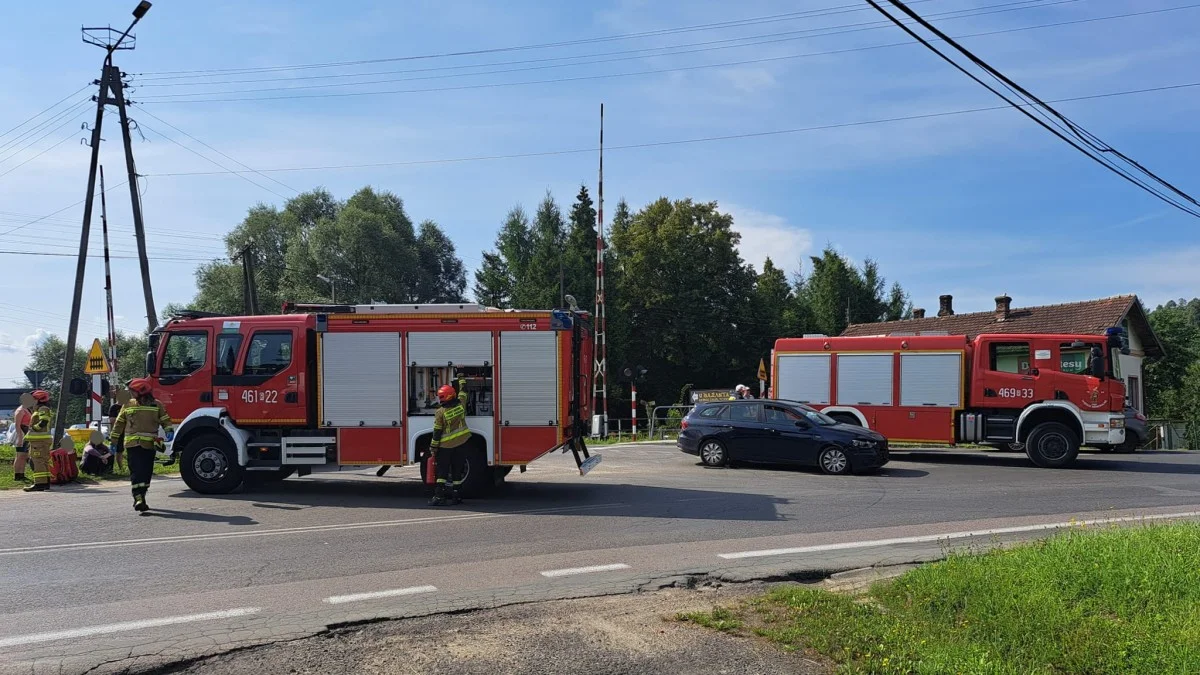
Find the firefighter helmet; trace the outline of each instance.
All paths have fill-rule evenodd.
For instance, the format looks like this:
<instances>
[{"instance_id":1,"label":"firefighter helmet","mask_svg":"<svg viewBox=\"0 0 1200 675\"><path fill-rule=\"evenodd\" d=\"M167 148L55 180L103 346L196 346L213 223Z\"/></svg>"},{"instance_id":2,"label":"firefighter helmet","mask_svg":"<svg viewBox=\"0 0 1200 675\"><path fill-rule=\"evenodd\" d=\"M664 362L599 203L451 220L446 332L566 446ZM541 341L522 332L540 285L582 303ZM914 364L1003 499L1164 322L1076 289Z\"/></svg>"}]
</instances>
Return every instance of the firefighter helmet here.
<instances>
[{"instance_id":1,"label":"firefighter helmet","mask_svg":"<svg viewBox=\"0 0 1200 675\"><path fill-rule=\"evenodd\" d=\"M50 398L50 393L44 390L39 389L32 392L32 396L37 403L45 403L49 402Z\"/></svg>"},{"instance_id":2,"label":"firefighter helmet","mask_svg":"<svg viewBox=\"0 0 1200 675\"><path fill-rule=\"evenodd\" d=\"M456 397L456 390L450 385L443 385L438 389L437 394L439 401L443 403L451 403Z\"/></svg>"},{"instance_id":3,"label":"firefighter helmet","mask_svg":"<svg viewBox=\"0 0 1200 675\"><path fill-rule=\"evenodd\" d=\"M138 395L145 395L150 394L152 390L152 386L149 380L145 378L135 378L129 382L129 390Z\"/></svg>"}]
</instances>

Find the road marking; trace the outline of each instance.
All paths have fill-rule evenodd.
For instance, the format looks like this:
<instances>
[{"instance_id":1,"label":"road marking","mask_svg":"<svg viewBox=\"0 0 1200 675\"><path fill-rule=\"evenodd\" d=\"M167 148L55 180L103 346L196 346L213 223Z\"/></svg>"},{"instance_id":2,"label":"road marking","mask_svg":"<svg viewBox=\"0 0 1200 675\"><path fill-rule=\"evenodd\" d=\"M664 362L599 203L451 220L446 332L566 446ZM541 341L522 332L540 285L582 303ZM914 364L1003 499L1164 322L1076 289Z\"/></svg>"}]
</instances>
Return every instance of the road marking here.
<instances>
[{"instance_id":1,"label":"road marking","mask_svg":"<svg viewBox=\"0 0 1200 675\"><path fill-rule=\"evenodd\" d=\"M324 600L325 603L336 604L391 597L403 596L434 592L438 590L435 586L428 585L412 587L360 593L338 596L332 596Z\"/></svg>"},{"instance_id":2,"label":"road marking","mask_svg":"<svg viewBox=\"0 0 1200 675\"><path fill-rule=\"evenodd\" d=\"M611 564L543 571L539 573L546 577L551 578L567 576L590 573L630 569L629 565L622 563Z\"/></svg>"},{"instance_id":3,"label":"road marking","mask_svg":"<svg viewBox=\"0 0 1200 675\"><path fill-rule=\"evenodd\" d=\"M874 540L869 540L789 548L771 549L718 554L722 559L737 559L832 551L916 543L925 543L947 540L1015 533L1034 532L1078 526L1086 526L1181 518L1191 518L1200 516L1200 512L1191 512L1108 518L989 529Z\"/></svg>"},{"instance_id":4,"label":"road marking","mask_svg":"<svg viewBox=\"0 0 1200 675\"><path fill-rule=\"evenodd\" d=\"M108 548L256 537L403 526L482 519L492 519L526 515L566 513L626 506L622 503L607 503L605 504L525 510L495 513L475 513L368 522L310 526L251 531L198 534L127 540L86 542L0 549L0 556L6 556L70 550L84 550Z\"/></svg>"},{"instance_id":5,"label":"road marking","mask_svg":"<svg viewBox=\"0 0 1200 675\"><path fill-rule=\"evenodd\" d=\"M252 615L260 612L262 608L237 608L228 610L199 614L132 621L105 625L4 638L0 638L0 648L86 637L122 631L139 630L171 625L215 620Z\"/></svg>"}]
</instances>

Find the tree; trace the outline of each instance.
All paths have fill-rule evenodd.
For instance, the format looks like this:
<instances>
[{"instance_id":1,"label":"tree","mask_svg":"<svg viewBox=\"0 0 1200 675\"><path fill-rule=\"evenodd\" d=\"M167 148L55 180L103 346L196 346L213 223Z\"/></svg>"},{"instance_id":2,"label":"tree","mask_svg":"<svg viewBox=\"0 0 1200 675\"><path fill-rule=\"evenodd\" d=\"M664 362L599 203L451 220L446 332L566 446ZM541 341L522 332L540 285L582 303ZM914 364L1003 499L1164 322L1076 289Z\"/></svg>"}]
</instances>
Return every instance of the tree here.
<instances>
[{"instance_id":1,"label":"tree","mask_svg":"<svg viewBox=\"0 0 1200 675\"><path fill-rule=\"evenodd\" d=\"M464 264L455 254L455 246L433 220L425 220L420 225L417 245L420 275L416 280L416 294L418 302L451 303L462 302L466 282Z\"/></svg>"},{"instance_id":2,"label":"tree","mask_svg":"<svg viewBox=\"0 0 1200 675\"><path fill-rule=\"evenodd\" d=\"M513 281L508 271L503 258L498 253L484 252L482 256L482 264L475 272L475 282L473 288L476 302L493 307L504 308L511 307L513 288Z\"/></svg>"},{"instance_id":3,"label":"tree","mask_svg":"<svg viewBox=\"0 0 1200 675\"><path fill-rule=\"evenodd\" d=\"M1195 312L1193 307L1200 307L1200 301L1193 300L1194 305L1181 300L1169 302L1156 308L1148 314L1150 325L1162 344L1165 353L1163 357L1149 361L1144 367L1146 407L1147 413L1154 418L1183 419L1188 411L1191 397L1188 392L1189 368L1200 360L1200 313Z\"/></svg>"},{"instance_id":4,"label":"tree","mask_svg":"<svg viewBox=\"0 0 1200 675\"><path fill-rule=\"evenodd\" d=\"M861 270L831 247L827 247L820 257L811 257L812 271L806 276L800 275L796 287L797 314L806 317L818 331L827 335L839 335L850 323L869 323L904 318L911 315L911 307L907 295L897 282L886 292L886 281L879 272L877 263L871 259L866 259Z\"/></svg>"},{"instance_id":5,"label":"tree","mask_svg":"<svg viewBox=\"0 0 1200 675\"><path fill-rule=\"evenodd\" d=\"M564 254L564 286L566 292L575 296L583 309L591 309L595 298L596 246L596 212L586 186L582 185L568 216L569 221Z\"/></svg>"},{"instance_id":6,"label":"tree","mask_svg":"<svg viewBox=\"0 0 1200 675\"><path fill-rule=\"evenodd\" d=\"M566 260L564 249L566 234L566 225L561 210L548 191L537 208L530 232L529 261L517 279L515 299L518 306L530 309L545 309L562 306L560 290L563 286Z\"/></svg>"}]
</instances>

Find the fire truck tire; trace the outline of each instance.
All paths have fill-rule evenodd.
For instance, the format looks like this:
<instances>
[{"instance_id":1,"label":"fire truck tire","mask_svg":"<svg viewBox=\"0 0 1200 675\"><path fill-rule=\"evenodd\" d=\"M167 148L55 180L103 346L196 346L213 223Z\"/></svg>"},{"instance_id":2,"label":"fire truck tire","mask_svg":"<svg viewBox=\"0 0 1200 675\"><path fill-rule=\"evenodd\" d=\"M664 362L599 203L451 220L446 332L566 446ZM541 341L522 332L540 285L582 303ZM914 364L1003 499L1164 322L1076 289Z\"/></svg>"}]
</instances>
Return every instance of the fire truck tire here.
<instances>
[{"instance_id":1,"label":"fire truck tire","mask_svg":"<svg viewBox=\"0 0 1200 675\"><path fill-rule=\"evenodd\" d=\"M1042 468L1060 468L1068 466L1074 462L1080 449L1080 442L1075 433L1065 425L1057 422L1045 422L1035 427L1029 435L1025 444L1026 454L1035 465Z\"/></svg>"},{"instance_id":2,"label":"fire truck tire","mask_svg":"<svg viewBox=\"0 0 1200 675\"><path fill-rule=\"evenodd\" d=\"M230 493L242 484L245 472L238 463L236 449L231 441L223 434L209 432L197 435L189 439L182 452L180 464L181 476L190 489L203 494L223 494Z\"/></svg>"},{"instance_id":3,"label":"fire truck tire","mask_svg":"<svg viewBox=\"0 0 1200 675\"><path fill-rule=\"evenodd\" d=\"M494 483L493 473L487 462L486 453L482 447L472 446L465 452L466 472L462 488L465 496L478 496L483 494L493 487Z\"/></svg>"}]
</instances>

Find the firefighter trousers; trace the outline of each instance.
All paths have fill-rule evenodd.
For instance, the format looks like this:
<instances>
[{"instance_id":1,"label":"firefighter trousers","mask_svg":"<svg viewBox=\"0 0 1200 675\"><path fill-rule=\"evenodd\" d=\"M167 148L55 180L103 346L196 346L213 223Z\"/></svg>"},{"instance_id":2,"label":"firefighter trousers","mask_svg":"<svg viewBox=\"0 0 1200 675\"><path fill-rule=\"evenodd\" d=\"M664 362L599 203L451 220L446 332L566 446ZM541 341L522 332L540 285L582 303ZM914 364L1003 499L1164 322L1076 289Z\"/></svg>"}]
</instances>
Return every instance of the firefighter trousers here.
<instances>
[{"instance_id":1,"label":"firefighter trousers","mask_svg":"<svg viewBox=\"0 0 1200 675\"><path fill-rule=\"evenodd\" d=\"M453 448L439 448L435 454L436 476L438 485L457 490L462 483L466 473L465 448L461 446Z\"/></svg>"},{"instance_id":2,"label":"firefighter trousers","mask_svg":"<svg viewBox=\"0 0 1200 675\"><path fill-rule=\"evenodd\" d=\"M149 488L156 460L156 453L155 449L136 446L126 447L126 453L131 475L131 483L132 493L135 501L140 497L144 498Z\"/></svg>"},{"instance_id":3,"label":"firefighter trousers","mask_svg":"<svg viewBox=\"0 0 1200 675\"><path fill-rule=\"evenodd\" d=\"M28 450L29 462L32 466L32 470L27 472L27 476L34 484L49 485L51 476L50 461L50 454L53 443L48 439L46 440L32 440L28 442L29 452Z\"/></svg>"}]
</instances>

